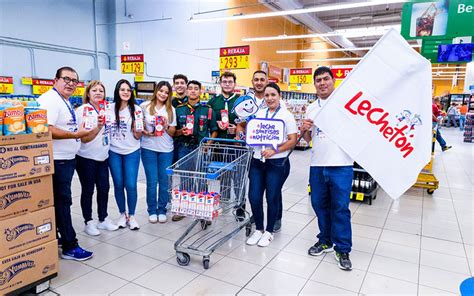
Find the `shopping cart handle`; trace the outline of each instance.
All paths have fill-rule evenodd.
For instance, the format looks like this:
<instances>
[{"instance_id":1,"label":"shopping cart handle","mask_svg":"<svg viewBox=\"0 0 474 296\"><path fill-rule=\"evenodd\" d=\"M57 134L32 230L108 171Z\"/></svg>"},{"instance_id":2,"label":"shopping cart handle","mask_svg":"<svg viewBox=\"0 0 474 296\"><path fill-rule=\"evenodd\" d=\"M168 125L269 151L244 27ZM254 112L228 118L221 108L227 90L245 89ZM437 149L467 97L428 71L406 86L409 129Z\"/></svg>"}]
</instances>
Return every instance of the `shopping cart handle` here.
<instances>
[{"instance_id":1,"label":"shopping cart handle","mask_svg":"<svg viewBox=\"0 0 474 296\"><path fill-rule=\"evenodd\" d=\"M237 143L239 144L246 145L246 142L242 140L229 139L223 138L214 138L206 137L201 140L201 143L206 142L212 141L217 142Z\"/></svg>"}]
</instances>

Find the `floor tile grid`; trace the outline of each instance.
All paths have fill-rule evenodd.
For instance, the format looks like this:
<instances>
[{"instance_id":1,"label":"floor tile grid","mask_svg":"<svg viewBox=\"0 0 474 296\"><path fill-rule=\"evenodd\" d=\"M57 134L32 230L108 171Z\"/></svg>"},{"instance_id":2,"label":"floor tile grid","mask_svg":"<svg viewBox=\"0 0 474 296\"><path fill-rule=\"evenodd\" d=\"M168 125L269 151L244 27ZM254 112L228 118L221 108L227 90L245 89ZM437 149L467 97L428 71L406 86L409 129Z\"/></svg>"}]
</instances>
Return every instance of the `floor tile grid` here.
<instances>
[{"instance_id":1,"label":"floor tile grid","mask_svg":"<svg viewBox=\"0 0 474 296\"><path fill-rule=\"evenodd\" d=\"M269 260L252 278L244 285L241 288L237 293L238 294L244 290L251 290L247 288L246 288L249 283L258 276L258 274L262 272L271 262L273 260ZM278 252L273 258L274 258L279 255L278 254L282 252L286 246L290 244L293 239L299 235L307 226L311 224L311 221L312 221L316 218L313 219L305 224L305 226L300 229L295 235L292 240L290 240L285 246L281 248ZM319 265L322 261L322 260L317 264ZM295 276L292 274L291 274L291 275Z\"/></svg>"}]
</instances>

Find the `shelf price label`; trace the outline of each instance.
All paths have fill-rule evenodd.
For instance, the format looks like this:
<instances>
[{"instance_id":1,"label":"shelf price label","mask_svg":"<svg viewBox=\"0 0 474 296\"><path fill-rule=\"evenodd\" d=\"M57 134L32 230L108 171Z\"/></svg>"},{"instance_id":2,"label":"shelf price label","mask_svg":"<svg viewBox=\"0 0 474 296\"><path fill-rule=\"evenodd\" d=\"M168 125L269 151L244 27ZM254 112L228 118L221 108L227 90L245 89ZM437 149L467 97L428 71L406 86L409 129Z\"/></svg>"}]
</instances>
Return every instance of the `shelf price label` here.
<instances>
[{"instance_id":1,"label":"shelf price label","mask_svg":"<svg viewBox=\"0 0 474 296\"><path fill-rule=\"evenodd\" d=\"M3 94L13 94L14 89L13 86L13 79L12 77L8 77L0 76L0 93Z\"/></svg>"},{"instance_id":2,"label":"shelf price label","mask_svg":"<svg viewBox=\"0 0 474 296\"><path fill-rule=\"evenodd\" d=\"M84 83L85 82L79 82L77 85L76 89L72 96L83 96L84 92L85 92Z\"/></svg>"},{"instance_id":3,"label":"shelf price label","mask_svg":"<svg viewBox=\"0 0 474 296\"><path fill-rule=\"evenodd\" d=\"M54 80L46 79L33 79L32 82L32 93L36 95L40 95L45 93L54 87Z\"/></svg>"},{"instance_id":4,"label":"shelf price label","mask_svg":"<svg viewBox=\"0 0 474 296\"><path fill-rule=\"evenodd\" d=\"M347 75L351 72L353 68L331 68L331 70L335 79L345 79Z\"/></svg>"},{"instance_id":5,"label":"shelf price label","mask_svg":"<svg viewBox=\"0 0 474 296\"><path fill-rule=\"evenodd\" d=\"M145 69L144 60L144 55L142 54L136 54L132 55L121 55L121 65L122 73L125 74L143 74Z\"/></svg>"},{"instance_id":6,"label":"shelf price label","mask_svg":"<svg viewBox=\"0 0 474 296\"><path fill-rule=\"evenodd\" d=\"M235 47L230 47L220 48L220 70L227 69L249 69L249 64L250 46L239 46Z\"/></svg>"},{"instance_id":7,"label":"shelf price label","mask_svg":"<svg viewBox=\"0 0 474 296\"><path fill-rule=\"evenodd\" d=\"M313 84L312 68L301 68L299 69L290 69L290 77L289 75L290 84Z\"/></svg>"}]
</instances>

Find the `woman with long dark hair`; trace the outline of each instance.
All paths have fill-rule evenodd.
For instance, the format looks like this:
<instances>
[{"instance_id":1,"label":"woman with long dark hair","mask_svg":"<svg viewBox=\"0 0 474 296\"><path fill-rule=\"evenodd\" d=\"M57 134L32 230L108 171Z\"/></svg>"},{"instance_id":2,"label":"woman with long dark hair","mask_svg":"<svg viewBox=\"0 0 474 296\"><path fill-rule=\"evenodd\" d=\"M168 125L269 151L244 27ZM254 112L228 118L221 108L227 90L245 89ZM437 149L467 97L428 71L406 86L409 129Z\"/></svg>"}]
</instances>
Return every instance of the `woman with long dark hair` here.
<instances>
[{"instance_id":1,"label":"woman with long dark hair","mask_svg":"<svg viewBox=\"0 0 474 296\"><path fill-rule=\"evenodd\" d=\"M165 81L160 81L155 88L152 99L145 102L140 106L144 112L145 124L141 146L141 155L147 182L146 198L149 217L149 222L154 223L158 222L163 223L167 222L166 211L166 207L169 200L168 183L168 176L165 169L172 164L174 147L173 143L173 139L176 129L176 112L171 103L172 91L171 85ZM157 199L157 183L159 185L158 202Z\"/></svg>"},{"instance_id":2,"label":"woman with long dark hair","mask_svg":"<svg viewBox=\"0 0 474 296\"><path fill-rule=\"evenodd\" d=\"M109 154L109 165L113 180L116 201L121 215L117 223L120 228L124 228L128 225L131 230L139 230L139 225L135 217L135 213L137 201L137 182L140 158L140 139L142 135L142 131L135 128L144 123L138 121L143 119L142 109L135 104L135 99L132 86L127 80L123 79L117 82L114 93L114 103L112 107L114 111L112 118L110 151ZM128 214L126 208L126 203L128 207Z\"/></svg>"}]
</instances>

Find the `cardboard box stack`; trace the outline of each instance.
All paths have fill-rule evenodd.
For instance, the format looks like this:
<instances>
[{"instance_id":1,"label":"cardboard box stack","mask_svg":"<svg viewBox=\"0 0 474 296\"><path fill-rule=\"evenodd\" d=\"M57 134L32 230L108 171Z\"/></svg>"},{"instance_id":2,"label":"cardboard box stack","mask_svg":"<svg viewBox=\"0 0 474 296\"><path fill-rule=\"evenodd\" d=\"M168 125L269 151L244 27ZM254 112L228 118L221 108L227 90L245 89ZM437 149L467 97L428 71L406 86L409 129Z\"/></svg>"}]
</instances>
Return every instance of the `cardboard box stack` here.
<instances>
[{"instance_id":1,"label":"cardboard box stack","mask_svg":"<svg viewBox=\"0 0 474 296\"><path fill-rule=\"evenodd\" d=\"M58 257L52 183L52 176L54 168L51 135L47 133L27 134L0 136L0 295L12 293L14 294L24 288L41 282L56 275L58 271Z\"/></svg>"}]
</instances>

